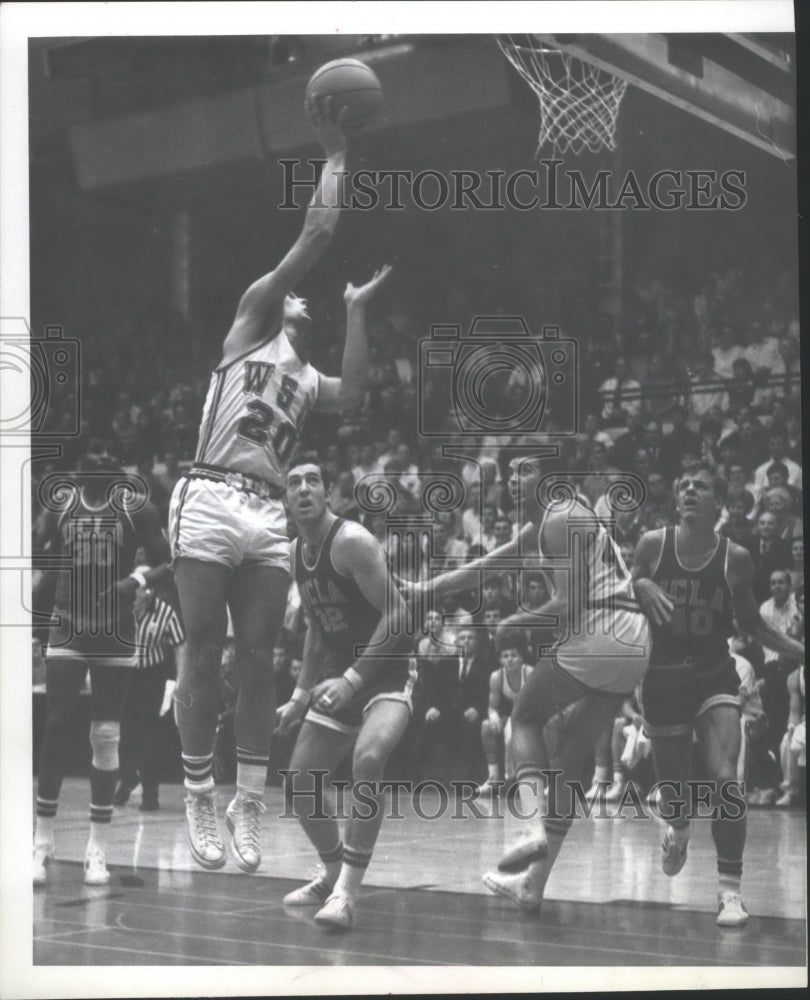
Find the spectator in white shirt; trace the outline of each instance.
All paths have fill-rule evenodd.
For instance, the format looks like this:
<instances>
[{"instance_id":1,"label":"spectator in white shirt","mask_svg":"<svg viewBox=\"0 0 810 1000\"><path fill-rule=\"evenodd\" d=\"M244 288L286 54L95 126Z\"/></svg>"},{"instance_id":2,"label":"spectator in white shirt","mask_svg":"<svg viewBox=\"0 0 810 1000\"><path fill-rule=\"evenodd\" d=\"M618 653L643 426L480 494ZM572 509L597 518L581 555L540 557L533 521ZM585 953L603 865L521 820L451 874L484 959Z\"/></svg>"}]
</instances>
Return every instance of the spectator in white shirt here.
<instances>
[{"instance_id":1,"label":"spectator in white shirt","mask_svg":"<svg viewBox=\"0 0 810 1000\"><path fill-rule=\"evenodd\" d=\"M750 363L754 373L778 369L782 361L779 348L779 339L774 336L769 336L762 323L756 319L751 321L750 328L750 341L743 354Z\"/></svg>"},{"instance_id":2,"label":"spectator in white shirt","mask_svg":"<svg viewBox=\"0 0 810 1000\"><path fill-rule=\"evenodd\" d=\"M418 466L413 462L410 446L403 442L399 444L396 450L396 456L403 469L399 479L400 483L413 497L418 498L420 494L421 486Z\"/></svg>"},{"instance_id":3,"label":"spectator in white shirt","mask_svg":"<svg viewBox=\"0 0 810 1000\"><path fill-rule=\"evenodd\" d=\"M373 475L382 475L384 467L377 457L376 449L374 443L366 443L361 446L359 463L351 470L356 484L366 476Z\"/></svg>"},{"instance_id":4,"label":"spectator in white shirt","mask_svg":"<svg viewBox=\"0 0 810 1000\"><path fill-rule=\"evenodd\" d=\"M794 628L799 613L794 594L792 593L790 572L779 569L772 572L770 578L770 584L771 598L765 601L760 607L760 612L764 620L775 628L787 635L790 628ZM764 648L765 664L779 660L780 654L772 650Z\"/></svg>"},{"instance_id":5,"label":"spectator in white shirt","mask_svg":"<svg viewBox=\"0 0 810 1000\"><path fill-rule=\"evenodd\" d=\"M739 358L744 357L744 348L735 333L734 328L730 322L722 322L718 337L718 345L712 351L714 372L721 378L730 379L734 376L733 367L733 362Z\"/></svg>"},{"instance_id":6,"label":"spectator in white shirt","mask_svg":"<svg viewBox=\"0 0 810 1000\"><path fill-rule=\"evenodd\" d=\"M699 353L694 371L690 379L691 387L688 404L689 416L697 427L703 417L710 414L715 410L724 413L728 410L729 404L728 394L720 383L720 378L714 368L714 357L709 351Z\"/></svg>"},{"instance_id":7,"label":"spectator in white shirt","mask_svg":"<svg viewBox=\"0 0 810 1000\"><path fill-rule=\"evenodd\" d=\"M767 472L770 465L775 462L781 462L788 468L788 481L791 486L802 488L802 467L788 457L788 440L787 433L781 428L772 428L768 436L768 460L757 467L754 476L754 484L760 490L767 488L768 482Z\"/></svg>"},{"instance_id":8,"label":"spectator in white shirt","mask_svg":"<svg viewBox=\"0 0 810 1000\"><path fill-rule=\"evenodd\" d=\"M638 415L641 411L640 386L639 382L630 377L627 361L624 357L618 357L615 362L614 375L603 382L599 389L599 393L603 403L602 418L605 426L626 426L630 417Z\"/></svg>"}]
</instances>

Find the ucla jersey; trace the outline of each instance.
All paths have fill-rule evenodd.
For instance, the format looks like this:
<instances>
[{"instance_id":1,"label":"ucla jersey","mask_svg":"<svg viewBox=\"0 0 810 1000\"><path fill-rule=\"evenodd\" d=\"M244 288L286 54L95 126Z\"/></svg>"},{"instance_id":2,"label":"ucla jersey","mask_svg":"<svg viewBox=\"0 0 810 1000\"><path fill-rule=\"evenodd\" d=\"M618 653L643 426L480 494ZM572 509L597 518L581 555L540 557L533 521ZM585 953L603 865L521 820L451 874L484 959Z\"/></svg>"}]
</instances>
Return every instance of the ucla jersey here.
<instances>
[{"instance_id":1,"label":"ucla jersey","mask_svg":"<svg viewBox=\"0 0 810 1000\"><path fill-rule=\"evenodd\" d=\"M713 669L725 665L729 659L727 639L735 633L731 590L727 581L728 538L720 537L714 555L699 569L685 569L679 561L676 548L677 531L673 526L664 530L661 555L651 577L667 595L674 606L670 621L662 625L651 624L653 639L651 666L689 661Z\"/></svg>"},{"instance_id":2,"label":"ucla jersey","mask_svg":"<svg viewBox=\"0 0 810 1000\"><path fill-rule=\"evenodd\" d=\"M330 674L339 674L357 658L359 648L368 642L381 618L381 613L366 598L355 581L335 571L332 559L332 548L335 537L346 522L338 517L330 528L314 566L310 567L305 563L300 538L295 543L295 578L305 610L320 628L330 655Z\"/></svg>"},{"instance_id":3,"label":"ucla jersey","mask_svg":"<svg viewBox=\"0 0 810 1000\"><path fill-rule=\"evenodd\" d=\"M287 464L306 416L317 400L320 376L312 366L299 358L285 333L281 332L213 372L204 407L195 462L217 466L256 477L283 487Z\"/></svg>"},{"instance_id":4,"label":"ucla jersey","mask_svg":"<svg viewBox=\"0 0 810 1000\"><path fill-rule=\"evenodd\" d=\"M109 499L90 505L80 489L72 488L61 511L49 511L46 517L44 550L48 555L61 557L64 565L57 571L52 624L49 637L49 657L61 656L70 651L91 656L132 657L135 649L134 599L120 595L115 588L116 582L126 578L133 569L142 531L148 522L158 522L158 514L151 503L134 503L130 512L124 503Z\"/></svg>"}]
</instances>

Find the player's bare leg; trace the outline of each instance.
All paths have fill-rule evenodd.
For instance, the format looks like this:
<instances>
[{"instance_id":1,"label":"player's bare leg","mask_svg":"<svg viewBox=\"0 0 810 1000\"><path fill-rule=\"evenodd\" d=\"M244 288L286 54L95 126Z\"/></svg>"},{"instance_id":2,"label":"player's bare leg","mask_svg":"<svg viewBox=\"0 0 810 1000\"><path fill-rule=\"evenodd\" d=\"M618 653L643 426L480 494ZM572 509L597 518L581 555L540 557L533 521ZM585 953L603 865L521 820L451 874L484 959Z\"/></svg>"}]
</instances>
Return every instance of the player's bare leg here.
<instances>
[{"instance_id":1,"label":"player's bare leg","mask_svg":"<svg viewBox=\"0 0 810 1000\"><path fill-rule=\"evenodd\" d=\"M175 690L175 716L181 741L186 793L186 810L192 856L203 868L220 869L225 864L225 853L217 826L214 798L213 754L219 705L219 677L227 627L226 596L231 570L224 565L187 558L176 560L175 573L186 633L187 656Z\"/></svg>"},{"instance_id":2,"label":"player's bare leg","mask_svg":"<svg viewBox=\"0 0 810 1000\"><path fill-rule=\"evenodd\" d=\"M237 792L226 813L234 858L239 868L248 873L256 872L261 861L260 836L260 815L266 810L263 804L275 710L275 694L272 669L273 649L282 626L290 575L284 570L272 565L241 566L234 571L228 590L228 601L232 616L239 687L235 716L237 760Z\"/></svg>"},{"instance_id":3,"label":"player's bare leg","mask_svg":"<svg viewBox=\"0 0 810 1000\"><path fill-rule=\"evenodd\" d=\"M371 794L371 788L377 789L382 781L386 762L406 730L410 716L409 707L402 701L383 699L371 705L364 718L362 727L354 748L352 774L354 783L369 782L371 786L363 789L363 797L374 801L374 811L367 818L350 814L345 832L342 867L332 894L315 917L316 922L333 929L348 930L352 927L354 905L374 848L384 816L384 794Z\"/></svg>"},{"instance_id":4,"label":"player's bare leg","mask_svg":"<svg viewBox=\"0 0 810 1000\"><path fill-rule=\"evenodd\" d=\"M284 785L289 807L296 813L303 830L319 855L322 871L309 883L287 894L283 901L286 906L321 906L330 895L340 874L343 855L343 845L336 816L336 799L330 786L333 773L350 750L356 734L337 731L304 719L287 769L291 772ZM324 794L320 803L314 796L315 780ZM313 789L313 796L306 794ZM313 771L319 772L317 779Z\"/></svg>"},{"instance_id":5,"label":"player's bare leg","mask_svg":"<svg viewBox=\"0 0 810 1000\"><path fill-rule=\"evenodd\" d=\"M736 781L736 766L741 744L739 710L729 705L716 705L700 715L696 721L695 728L701 748L708 777L713 784L712 797L713 816L711 828L717 854L718 886L718 924L722 926L740 926L747 921L748 915L742 903L741 886L743 859L747 828L745 808L741 805L740 811L724 816L722 812L729 810L729 801L722 794L723 788ZM741 803L739 792L736 800Z\"/></svg>"},{"instance_id":6,"label":"player's bare leg","mask_svg":"<svg viewBox=\"0 0 810 1000\"><path fill-rule=\"evenodd\" d=\"M546 883L571 825L574 814L574 802L571 782L581 779L585 758L620 705L621 697L595 692L578 701L561 719L556 752L551 762L552 769L559 771L549 789L547 815L545 822L546 850L542 857L527 864L523 860L520 870L515 871L516 865L512 867L513 874L502 873L502 862L499 866L500 871L485 873L483 880L490 890L511 899L520 908L529 911L537 911L541 906Z\"/></svg>"},{"instance_id":7,"label":"player's bare leg","mask_svg":"<svg viewBox=\"0 0 810 1000\"><path fill-rule=\"evenodd\" d=\"M583 697L583 690L560 673L548 658L543 658L524 684L516 700L512 714L512 751L515 763L515 775L521 816L526 819L526 831L520 842L501 859L498 869L509 872L522 871L530 863L545 856L547 849L547 838L544 820L547 810L545 774L550 768L549 754L545 742L543 730L547 722L562 709Z\"/></svg>"},{"instance_id":8,"label":"player's bare leg","mask_svg":"<svg viewBox=\"0 0 810 1000\"><path fill-rule=\"evenodd\" d=\"M687 782L691 776L692 742L691 727L687 731L668 736L653 735L650 739L658 787L656 803L658 812L667 826L662 843L662 866L664 873L671 877L679 873L686 861L688 843L691 830L689 817L691 804L687 801L688 787Z\"/></svg>"}]
</instances>

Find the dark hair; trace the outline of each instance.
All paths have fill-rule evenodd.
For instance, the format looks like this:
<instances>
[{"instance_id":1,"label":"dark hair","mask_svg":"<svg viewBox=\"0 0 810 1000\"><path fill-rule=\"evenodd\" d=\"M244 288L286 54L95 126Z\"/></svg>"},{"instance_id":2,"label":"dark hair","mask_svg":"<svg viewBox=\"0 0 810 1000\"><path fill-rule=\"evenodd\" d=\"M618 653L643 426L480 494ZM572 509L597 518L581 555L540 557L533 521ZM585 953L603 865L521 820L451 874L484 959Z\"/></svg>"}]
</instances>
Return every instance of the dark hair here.
<instances>
[{"instance_id":1,"label":"dark hair","mask_svg":"<svg viewBox=\"0 0 810 1000\"><path fill-rule=\"evenodd\" d=\"M740 501L744 503L746 516L754 508L755 500L750 491L746 489L740 490L732 490L727 493L726 506L730 507L732 503Z\"/></svg>"},{"instance_id":2,"label":"dark hair","mask_svg":"<svg viewBox=\"0 0 810 1000\"><path fill-rule=\"evenodd\" d=\"M297 462L288 470L286 478L297 468L306 465L314 465L318 470L325 489L329 490L332 484L330 472L320 463L316 457L312 459L304 458Z\"/></svg>"},{"instance_id":3,"label":"dark hair","mask_svg":"<svg viewBox=\"0 0 810 1000\"><path fill-rule=\"evenodd\" d=\"M770 476L772 473L779 472L787 479L789 476L789 470L785 463L780 461L774 461L766 468L766 476Z\"/></svg>"},{"instance_id":4,"label":"dark hair","mask_svg":"<svg viewBox=\"0 0 810 1000\"><path fill-rule=\"evenodd\" d=\"M495 639L495 650L499 654L508 649L514 649L520 652L525 658L527 651L527 643L525 633L522 628L516 627L509 627L498 630Z\"/></svg>"},{"instance_id":5,"label":"dark hair","mask_svg":"<svg viewBox=\"0 0 810 1000\"><path fill-rule=\"evenodd\" d=\"M688 472L691 475L698 471L707 472L711 475L714 486L714 494L717 500L725 503L728 495L728 485L726 481L716 470L713 466L706 462L702 461L698 461L689 465Z\"/></svg>"},{"instance_id":6,"label":"dark hair","mask_svg":"<svg viewBox=\"0 0 810 1000\"><path fill-rule=\"evenodd\" d=\"M716 434L719 436L722 432L722 422L712 417L706 417L701 421L699 430L702 435L705 435L711 432Z\"/></svg>"}]
</instances>

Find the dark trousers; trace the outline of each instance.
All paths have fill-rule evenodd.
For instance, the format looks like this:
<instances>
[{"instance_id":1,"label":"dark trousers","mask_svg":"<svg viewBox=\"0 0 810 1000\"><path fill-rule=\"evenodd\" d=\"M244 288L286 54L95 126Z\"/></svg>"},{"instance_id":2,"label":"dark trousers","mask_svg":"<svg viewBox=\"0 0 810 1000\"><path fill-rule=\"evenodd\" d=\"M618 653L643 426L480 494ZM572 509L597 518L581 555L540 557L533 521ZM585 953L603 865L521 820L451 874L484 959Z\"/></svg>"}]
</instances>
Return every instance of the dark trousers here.
<instances>
[{"instance_id":1,"label":"dark trousers","mask_svg":"<svg viewBox=\"0 0 810 1000\"><path fill-rule=\"evenodd\" d=\"M451 781L481 781L486 773L486 766L481 739L481 719L469 723L460 711L452 710L442 712L440 719L434 722L425 721L424 713L415 721L410 769L415 780L437 780L446 784Z\"/></svg>"},{"instance_id":2,"label":"dark trousers","mask_svg":"<svg viewBox=\"0 0 810 1000\"><path fill-rule=\"evenodd\" d=\"M159 710L163 699L166 677L166 671L159 666L134 671L121 725L121 739L119 753L121 782L134 787L140 780L145 790L157 790L161 768L161 747Z\"/></svg>"}]
</instances>

